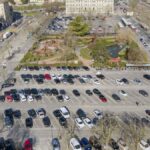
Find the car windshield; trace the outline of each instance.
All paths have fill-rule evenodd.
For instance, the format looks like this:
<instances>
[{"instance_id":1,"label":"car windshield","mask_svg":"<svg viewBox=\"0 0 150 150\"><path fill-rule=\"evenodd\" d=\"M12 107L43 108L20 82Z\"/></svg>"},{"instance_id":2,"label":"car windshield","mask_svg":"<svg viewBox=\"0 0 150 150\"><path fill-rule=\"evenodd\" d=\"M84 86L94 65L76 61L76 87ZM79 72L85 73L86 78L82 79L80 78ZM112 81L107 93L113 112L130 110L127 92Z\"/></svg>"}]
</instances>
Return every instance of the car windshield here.
<instances>
[{"instance_id":1,"label":"car windshield","mask_svg":"<svg viewBox=\"0 0 150 150\"><path fill-rule=\"evenodd\" d=\"M80 149L80 145L76 145L75 148L76 149Z\"/></svg>"}]
</instances>

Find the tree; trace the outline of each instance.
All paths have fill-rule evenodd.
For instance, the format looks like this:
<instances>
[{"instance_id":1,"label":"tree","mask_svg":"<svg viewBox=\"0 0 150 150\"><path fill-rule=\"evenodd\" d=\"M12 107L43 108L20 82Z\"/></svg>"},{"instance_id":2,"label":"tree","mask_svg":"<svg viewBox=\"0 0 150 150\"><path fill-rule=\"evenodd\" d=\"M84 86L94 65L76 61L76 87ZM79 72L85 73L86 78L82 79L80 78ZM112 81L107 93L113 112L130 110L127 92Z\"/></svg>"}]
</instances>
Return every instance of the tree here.
<instances>
[{"instance_id":1,"label":"tree","mask_svg":"<svg viewBox=\"0 0 150 150\"><path fill-rule=\"evenodd\" d=\"M30 0L21 0L22 4L27 4L29 1Z\"/></svg>"},{"instance_id":2,"label":"tree","mask_svg":"<svg viewBox=\"0 0 150 150\"><path fill-rule=\"evenodd\" d=\"M127 48L126 53L126 57L128 61L135 63L144 63L148 61L147 53L143 50L140 49L136 43L132 41L133 42L129 43L129 48Z\"/></svg>"},{"instance_id":3,"label":"tree","mask_svg":"<svg viewBox=\"0 0 150 150\"><path fill-rule=\"evenodd\" d=\"M91 55L93 59L94 59L97 64L102 65L106 64L109 60L110 58L109 54L106 48L105 41L105 39L100 39L102 40L97 40L89 46L89 49L91 49Z\"/></svg>"},{"instance_id":4,"label":"tree","mask_svg":"<svg viewBox=\"0 0 150 150\"><path fill-rule=\"evenodd\" d=\"M118 126L118 122L114 116L110 114L106 114L100 121L97 127L94 128L94 131L96 135L97 135L101 142L103 144L107 146L109 142L109 141L111 138L113 133Z\"/></svg>"},{"instance_id":5,"label":"tree","mask_svg":"<svg viewBox=\"0 0 150 150\"><path fill-rule=\"evenodd\" d=\"M129 6L130 6L132 11L135 11L135 7L136 8L139 1L140 0L129 0Z\"/></svg>"},{"instance_id":6,"label":"tree","mask_svg":"<svg viewBox=\"0 0 150 150\"><path fill-rule=\"evenodd\" d=\"M132 149L136 150L138 149L138 145L140 141L141 141L144 136L145 132L145 129L141 121L137 118L133 118L127 121L126 119L126 123L123 123L121 127L122 132L121 132L122 134L121 135L122 137L130 147Z\"/></svg>"},{"instance_id":7,"label":"tree","mask_svg":"<svg viewBox=\"0 0 150 150\"><path fill-rule=\"evenodd\" d=\"M69 28L72 33L78 36L83 36L89 33L89 29L90 29L88 24L84 22L84 21L83 17L79 16L78 16L70 23Z\"/></svg>"}]
</instances>

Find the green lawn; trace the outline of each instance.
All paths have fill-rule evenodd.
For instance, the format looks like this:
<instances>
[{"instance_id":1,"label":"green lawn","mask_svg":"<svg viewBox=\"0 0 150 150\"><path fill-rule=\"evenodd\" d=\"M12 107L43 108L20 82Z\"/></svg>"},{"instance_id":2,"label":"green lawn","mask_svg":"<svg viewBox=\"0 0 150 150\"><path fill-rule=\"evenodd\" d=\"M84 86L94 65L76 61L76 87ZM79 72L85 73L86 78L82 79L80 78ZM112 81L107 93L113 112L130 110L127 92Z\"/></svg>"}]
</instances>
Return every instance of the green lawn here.
<instances>
[{"instance_id":1,"label":"green lawn","mask_svg":"<svg viewBox=\"0 0 150 150\"><path fill-rule=\"evenodd\" d=\"M86 48L82 48L84 49L81 49L80 54L83 58L88 60L92 59L91 55L89 54L91 53L90 49Z\"/></svg>"}]
</instances>

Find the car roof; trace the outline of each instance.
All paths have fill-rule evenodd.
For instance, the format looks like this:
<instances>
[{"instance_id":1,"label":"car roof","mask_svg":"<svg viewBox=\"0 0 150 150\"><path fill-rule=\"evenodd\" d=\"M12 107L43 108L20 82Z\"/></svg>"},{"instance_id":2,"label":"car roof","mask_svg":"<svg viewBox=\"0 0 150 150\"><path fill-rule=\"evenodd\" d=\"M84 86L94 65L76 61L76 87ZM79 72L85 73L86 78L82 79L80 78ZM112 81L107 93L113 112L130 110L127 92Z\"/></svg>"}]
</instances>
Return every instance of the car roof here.
<instances>
[{"instance_id":1,"label":"car roof","mask_svg":"<svg viewBox=\"0 0 150 150\"><path fill-rule=\"evenodd\" d=\"M69 141L74 145L79 145L79 143L77 139L75 138L73 138Z\"/></svg>"}]
</instances>

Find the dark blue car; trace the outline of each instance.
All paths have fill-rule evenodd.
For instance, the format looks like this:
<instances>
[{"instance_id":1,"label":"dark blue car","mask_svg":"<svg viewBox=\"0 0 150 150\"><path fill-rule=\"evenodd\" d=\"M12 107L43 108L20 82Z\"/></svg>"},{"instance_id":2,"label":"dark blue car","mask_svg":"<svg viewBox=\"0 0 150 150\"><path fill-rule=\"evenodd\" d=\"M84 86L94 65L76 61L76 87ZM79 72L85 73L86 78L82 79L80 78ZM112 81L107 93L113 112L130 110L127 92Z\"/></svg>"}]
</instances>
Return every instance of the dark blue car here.
<instances>
[{"instance_id":1,"label":"dark blue car","mask_svg":"<svg viewBox=\"0 0 150 150\"><path fill-rule=\"evenodd\" d=\"M89 142L87 138L83 137L80 142L81 146L85 149L83 150L92 150L92 147Z\"/></svg>"}]
</instances>

